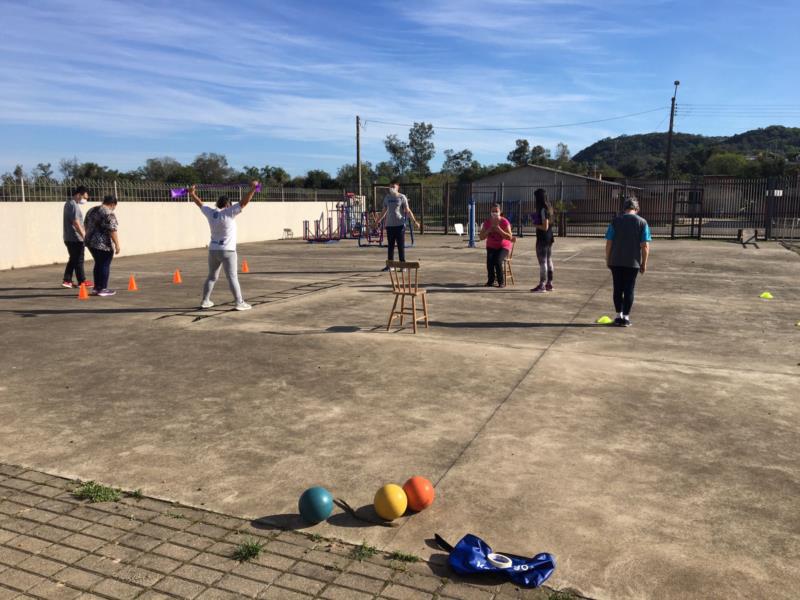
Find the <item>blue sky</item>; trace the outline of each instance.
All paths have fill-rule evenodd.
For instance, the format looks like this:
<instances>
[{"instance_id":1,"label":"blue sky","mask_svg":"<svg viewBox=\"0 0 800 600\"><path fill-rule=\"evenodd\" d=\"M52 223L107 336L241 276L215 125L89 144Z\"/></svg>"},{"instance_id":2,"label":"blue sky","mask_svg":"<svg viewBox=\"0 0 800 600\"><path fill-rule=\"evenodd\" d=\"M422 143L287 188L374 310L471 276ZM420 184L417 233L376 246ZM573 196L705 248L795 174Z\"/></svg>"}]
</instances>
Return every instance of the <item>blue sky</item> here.
<instances>
[{"instance_id":1,"label":"blue sky","mask_svg":"<svg viewBox=\"0 0 800 600\"><path fill-rule=\"evenodd\" d=\"M602 137L666 130L673 79L679 79L677 131L723 135L772 124L800 126L798 68L800 3L789 1L467 0L290 1L166 2L100 0L23 2L0 0L3 28L0 38L0 171L73 157L125 170L140 166L147 157L171 156L188 163L200 152L224 152L233 166L282 166L294 176L319 167L334 174L340 165L355 162L354 119L358 113L366 122L362 135L362 158L374 163L387 159L382 140L390 132L406 137L408 127L376 123L425 121L435 124L436 168L446 148L469 148L484 164L503 161L519 136L551 148L563 140L574 153ZM574 127L535 129L543 126L601 119L660 108L641 116ZM449 131L443 127L520 129L516 131Z\"/></svg>"}]
</instances>

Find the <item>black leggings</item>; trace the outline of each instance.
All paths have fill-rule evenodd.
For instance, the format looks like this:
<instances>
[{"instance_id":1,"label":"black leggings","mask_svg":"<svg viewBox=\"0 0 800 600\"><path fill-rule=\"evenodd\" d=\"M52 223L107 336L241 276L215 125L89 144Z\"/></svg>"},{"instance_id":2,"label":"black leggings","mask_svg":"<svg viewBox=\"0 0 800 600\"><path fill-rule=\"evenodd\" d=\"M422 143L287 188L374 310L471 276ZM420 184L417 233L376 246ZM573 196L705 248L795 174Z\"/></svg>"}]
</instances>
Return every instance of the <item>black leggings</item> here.
<instances>
[{"instance_id":1,"label":"black leggings","mask_svg":"<svg viewBox=\"0 0 800 600\"><path fill-rule=\"evenodd\" d=\"M69 259L66 266L63 279L65 281L72 281L72 276L74 271L79 285L85 281L84 262L84 242L80 241L64 241L69 254Z\"/></svg>"},{"instance_id":2,"label":"black leggings","mask_svg":"<svg viewBox=\"0 0 800 600\"><path fill-rule=\"evenodd\" d=\"M107 288L110 274L110 268L114 253L113 251L106 251L89 247L89 250L93 257L95 262L93 270L94 280L94 289L99 291Z\"/></svg>"},{"instance_id":3,"label":"black leggings","mask_svg":"<svg viewBox=\"0 0 800 600\"><path fill-rule=\"evenodd\" d=\"M634 291L637 275L640 269L628 267L611 266L610 269L612 273L613 285L613 299L616 312L629 316L634 300Z\"/></svg>"},{"instance_id":4,"label":"black leggings","mask_svg":"<svg viewBox=\"0 0 800 600\"><path fill-rule=\"evenodd\" d=\"M399 256L399 261L404 262L405 260L405 246L404 225L398 226L387 226L386 229L388 241L388 260L394 260L394 247L397 245Z\"/></svg>"},{"instance_id":5,"label":"black leggings","mask_svg":"<svg viewBox=\"0 0 800 600\"><path fill-rule=\"evenodd\" d=\"M497 249L487 248L487 273L488 277L487 284L494 284L495 279L499 285L504 285L503 261L509 256L509 250L502 248Z\"/></svg>"}]
</instances>

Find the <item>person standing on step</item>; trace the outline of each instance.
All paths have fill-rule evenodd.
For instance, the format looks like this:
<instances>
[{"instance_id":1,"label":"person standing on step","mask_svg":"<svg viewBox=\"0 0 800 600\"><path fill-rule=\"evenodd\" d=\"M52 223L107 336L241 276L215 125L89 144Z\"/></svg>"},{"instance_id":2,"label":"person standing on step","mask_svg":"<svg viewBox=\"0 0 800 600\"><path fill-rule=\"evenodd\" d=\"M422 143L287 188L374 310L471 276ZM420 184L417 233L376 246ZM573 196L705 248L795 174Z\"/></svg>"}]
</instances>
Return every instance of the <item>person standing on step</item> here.
<instances>
[{"instance_id":1,"label":"person standing on step","mask_svg":"<svg viewBox=\"0 0 800 600\"><path fill-rule=\"evenodd\" d=\"M638 273L646 273L650 251L651 233L647 221L638 215L640 203L633 197L627 197L623 202L623 212L610 223L605 236L606 242L605 252L607 265L611 271L613 280L613 299L617 316L614 322L617 326L631 326L630 314L634 299L634 290Z\"/></svg>"},{"instance_id":2,"label":"person standing on step","mask_svg":"<svg viewBox=\"0 0 800 600\"><path fill-rule=\"evenodd\" d=\"M492 287L496 280L499 288L504 288L505 284L503 268L503 263L509 256L513 243L513 235L510 222L503 216L498 202L492 202L490 209L490 217L482 224L479 234L479 238L486 241L487 261L487 280L486 287Z\"/></svg>"},{"instance_id":3,"label":"person standing on step","mask_svg":"<svg viewBox=\"0 0 800 600\"><path fill-rule=\"evenodd\" d=\"M220 196L216 203L216 209L206 206L198 196L194 185L189 188L190 199L196 204L207 219L210 227L211 238L209 244L208 262L209 270L208 276L204 285L201 308L210 308L215 305L211 300L211 294L220 272L220 268L224 268L230 289L236 302L235 309L241 311L251 309L251 305L244 301L238 279L237 232L235 219L252 199L256 192L259 185L259 181L252 181L247 195L238 203L232 204L227 196Z\"/></svg>"},{"instance_id":4,"label":"person standing on step","mask_svg":"<svg viewBox=\"0 0 800 600\"><path fill-rule=\"evenodd\" d=\"M552 257L552 247L554 242L553 225L554 212L551 204L544 189L540 188L534 191L535 205L534 221L536 230L536 253L540 275L539 285L530 290L535 293L539 293L553 290L553 281L554 271Z\"/></svg>"},{"instance_id":5,"label":"person standing on step","mask_svg":"<svg viewBox=\"0 0 800 600\"><path fill-rule=\"evenodd\" d=\"M418 228L419 224L410 208L407 197L399 192L400 182L394 179L390 184L388 192L383 200L384 209L377 221L378 228L384 220L387 235L388 257L389 262L394 260L394 249L397 245L400 261L405 262L405 227L406 217L410 218ZM381 270L388 271L388 266Z\"/></svg>"},{"instance_id":6,"label":"person standing on step","mask_svg":"<svg viewBox=\"0 0 800 600\"><path fill-rule=\"evenodd\" d=\"M94 207L88 211L84 222L85 230L85 244L94 259L94 287L91 295L102 296L112 296L117 293L108 287L111 263L115 254L119 254L121 250L118 234L118 223L115 212L118 202L116 197L112 195L106 195L103 199L102 204Z\"/></svg>"},{"instance_id":7,"label":"person standing on step","mask_svg":"<svg viewBox=\"0 0 800 600\"><path fill-rule=\"evenodd\" d=\"M79 287L82 283L92 287L93 282L86 281L84 267L85 243L85 230L83 224L83 216L80 206L88 202L89 194L87 188L83 186L78 186L73 191L72 198L66 201L63 208L63 240L68 252L69 257L62 281L62 287L68 288ZM77 285L72 282L73 272L77 281Z\"/></svg>"}]
</instances>

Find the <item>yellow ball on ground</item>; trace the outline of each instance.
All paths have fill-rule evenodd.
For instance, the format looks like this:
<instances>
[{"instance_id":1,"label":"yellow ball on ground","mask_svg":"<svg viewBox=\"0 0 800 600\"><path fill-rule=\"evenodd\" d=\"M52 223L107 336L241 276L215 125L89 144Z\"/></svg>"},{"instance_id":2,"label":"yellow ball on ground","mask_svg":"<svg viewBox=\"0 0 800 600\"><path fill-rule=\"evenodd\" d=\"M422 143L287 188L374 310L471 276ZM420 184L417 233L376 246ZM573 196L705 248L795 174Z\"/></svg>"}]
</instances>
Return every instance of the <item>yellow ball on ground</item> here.
<instances>
[{"instance_id":1,"label":"yellow ball on ground","mask_svg":"<svg viewBox=\"0 0 800 600\"><path fill-rule=\"evenodd\" d=\"M386 484L377 491L374 498L374 507L377 514L382 518L386 520L393 520L398 518L404 514L407 508L408 504L407 496L402 487L396 484Z\"/></svg>"}]
</instances>

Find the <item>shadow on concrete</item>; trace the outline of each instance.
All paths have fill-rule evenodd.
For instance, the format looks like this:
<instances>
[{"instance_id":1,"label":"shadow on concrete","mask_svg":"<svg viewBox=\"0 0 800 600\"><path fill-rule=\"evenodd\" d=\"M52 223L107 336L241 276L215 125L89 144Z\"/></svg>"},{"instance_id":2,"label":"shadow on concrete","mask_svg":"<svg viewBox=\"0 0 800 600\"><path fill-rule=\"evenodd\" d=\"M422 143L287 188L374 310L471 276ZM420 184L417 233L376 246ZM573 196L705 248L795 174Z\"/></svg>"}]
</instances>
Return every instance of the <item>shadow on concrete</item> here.
<instances>
[{"instance_id":1,"label":"shadow on concrete","mask_svg":"<svg viewBox=\"0 0 800 600\"><path fill-rule=\"evenodd\" d=\"M326 521L331 525L340 527L351 528L382 527L397 527L402 523L395 521L389 522L382 519L375 511L373 504L366 504L354 510L355 516L346 511L331 515Z\"/></svg>"},{"instance_id":2,"label":"shadow on concrete","mask_svg":"<svg viewBox=\"0 0 800 600\"><path fill-rule=\"evenodd\" d=\"M288 513L286 514L278 514L260 517L251 521L250 524L254 529L265 530L301 530L313 526L305 522L298 513Z\"/></svg>"},{"instance_id":3,"label":"shadow on concrete","mask_svg":"<svg viewBox=\"0 0 800 600\"><path fill-rule=\"evenodd\" d=\"M5 295L0 295L0 300L6 300L27 299L34 298L57 297L74 298L75 294L69 294L59 293L54 293L27 294Z\"/></svg>"},{"instance_id":4,"label":"shadow on concrete","mask_svg":"<svg viewBox=\"0 0 800 600\"><path fill-rule=\"evenodd\" d=\"M445 322L432 320L428 323L433 327L475 329L482 328L488 329L499 328L597 328L609 327L606 325L591 323L536 323L514 322L501 321L487 322Z\"/></svg>"},{"instance_id":5,"label":"shadow on concrete","mask_svg":"<svg viewBox=\"0 0 800 600\"><path fill-rule=\"evenodd\" d=\"M54 315L83 314L137 314L160 313L182 314L192 310L184 307L179 308L175 307L151 307L149 308L110 308L100 309L86 308L64 309L42 309L20 310L0 310L0 313L11 313L21 317L32 317Z\"/></svg>"},{"instance_id":6,"label":"shadow on concrete","mask_svg":"<svg viewBox=\"0 0 800 600\"><path fill-rule=\"evenodd\" d=\"M322 271L255 271L251 270L248 274L252 275L303 275L307 274L322 275L366 273L364 269L359 270L344 270Z\"/></svg>"},{"instance_id":7,"label":"shadow on concrete","mask_svg":"<svg viewBox=\"0 0 800 600\"><path fill-rule=\"evenodd\" d=\"M259 333L273 335L290 336L315 335L337 333L354 333L363 332L367 333L372 332L382 328L381 326L376 326L368 328L364 328L356 326L339 325L341 326L332 326L325 329L310 329L295 331L280 331L264 330Z\"/></svg>"}]
</instances>

